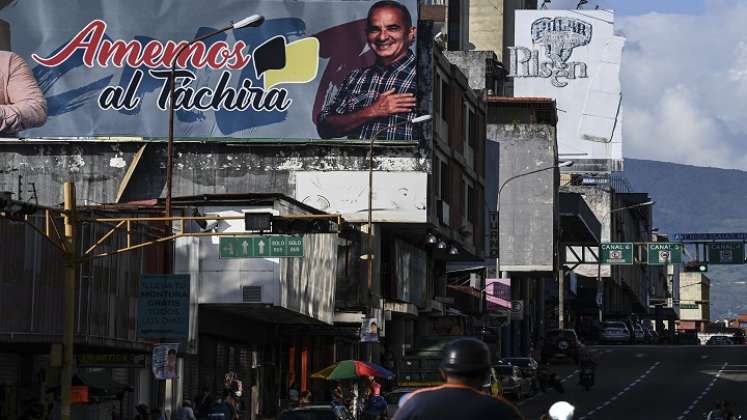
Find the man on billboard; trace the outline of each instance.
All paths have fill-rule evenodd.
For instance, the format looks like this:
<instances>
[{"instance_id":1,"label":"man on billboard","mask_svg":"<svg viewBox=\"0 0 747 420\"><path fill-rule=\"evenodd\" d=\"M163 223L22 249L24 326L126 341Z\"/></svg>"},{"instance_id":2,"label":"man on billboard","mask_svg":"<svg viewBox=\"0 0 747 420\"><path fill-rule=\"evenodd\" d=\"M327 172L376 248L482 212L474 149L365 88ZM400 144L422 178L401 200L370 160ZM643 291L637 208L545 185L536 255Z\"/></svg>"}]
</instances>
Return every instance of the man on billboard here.
<instances>
[{"instance_id":1,"label":"man on billboard","mask_svg":"<svg viewBox=\"0 0 747 420\"><path fill-rule=\"evenodd\" d=\"M0 85L5 88L0 90L0 134L14 134L25 129L41 126L47 121L47 102L31 70L22 57L12 52L0 51Z\"/></svg>"},{"instance_id":2,"label":"man on billboard","mask_svg":"<svg viewBox=\"0 0 747 420\"><path fill-rule=\"evenodd\" d=\"M368 12L366 30L367 44L376 57L375 63L368 67L354 70L348 75L334 98L324 106L317 118L317 131L322 139L345 137L352 139L369 139L375 136L380 139L393 140L412 140L414 125L408 121L415 117L416 97L416 56L410 48L415 40L416 29L413 25L411 14L407 8L399 2L391 0L381 0L372 5Z\"/></svg>"}]
</instances>

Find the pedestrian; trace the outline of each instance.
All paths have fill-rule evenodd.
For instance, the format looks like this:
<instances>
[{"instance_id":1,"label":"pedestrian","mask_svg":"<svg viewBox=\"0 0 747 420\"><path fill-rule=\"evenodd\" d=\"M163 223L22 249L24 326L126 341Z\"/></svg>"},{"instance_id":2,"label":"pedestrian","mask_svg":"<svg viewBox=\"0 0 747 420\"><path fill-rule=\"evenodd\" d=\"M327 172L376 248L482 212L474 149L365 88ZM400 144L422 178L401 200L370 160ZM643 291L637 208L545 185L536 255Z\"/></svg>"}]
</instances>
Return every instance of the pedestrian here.
<instances>
[{"instance_id":1,"label":"pedestrian","mask_svg":"<svg viewBox=\"0 0 747 420\"><path fill-rule=\"evenodd\" d=\"M20 55L8 51L0 51L0 84L3 88L0 92L0 134L12 134L26 129L43 125L47 118L47 102L30 68Z\"/></svg>"},{"instance_id":2,"label":"pedestrian","mask_svg":"<svg viewBox=\"0 0 747 420\"><path fill-rule=\"evenodd\" d=\"M393 420L411 420L418 419L441 420L451 420L455 419L466 420L498 419L505 420L523 420L524 418L513 404L499 397L494 397L483 393L483 386L489 380L491 367L490 351L487 345L477 338L465 337L451 341L446 347L440 367L441 374L447 384L437 387L420 390L412 393L400 407Z\"/></svg>"},{"instance_id":3,"label":"pedestrian","mask_svg":"<svg viewBox=\"0 0 747 420\"><path fill-rule=\"evenodd\" d=\"M196 417L193 411L192 404L190 400L184 400L181 407L176 410L174 415L173 420L196 420Z\"/></svg>"},{"instance_id":4,"label":"pedestrian","mask_svg":"<svg viewBox=\"0 0 747 420\"><path fill-rule=\"evenodd\" d=\"M239 419L238 410L239 399L241 398L242 392L233 382L228 389L226 389L223 394L223 400L219 403L213 406L208 417L211 420L235 420Z\"/></svg>"}]
</instances>

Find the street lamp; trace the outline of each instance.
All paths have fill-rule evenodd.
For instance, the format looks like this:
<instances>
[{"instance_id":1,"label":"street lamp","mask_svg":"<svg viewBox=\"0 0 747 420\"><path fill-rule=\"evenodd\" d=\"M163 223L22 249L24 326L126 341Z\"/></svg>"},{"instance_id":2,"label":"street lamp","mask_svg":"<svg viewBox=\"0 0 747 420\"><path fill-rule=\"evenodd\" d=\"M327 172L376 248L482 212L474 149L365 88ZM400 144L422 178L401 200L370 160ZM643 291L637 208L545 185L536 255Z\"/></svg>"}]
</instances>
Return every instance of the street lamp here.
<instances>
[{"instance_id":1,"label":"street lamp","mask_svg":"<svg viewBox=\"0 0 747 420\"><path fill-rule=\"evenodd\" d=\"M656 204L654 203L656 202L651 200L646 202L628 206L623 207L614 209L611 210L610 213L613 213L625 210L642 207L646 206L650 206Z\"/></svg>"},{"instance_id":2,"label":"street lamp","mask_svg":"<svg viewBox=\"0 0 747 420\"><path fill-rule=\"evenodd\" d=\"M515 175L510 177L500 185L497 195L497 208L498 236L496 246L497 250L496 269L496 274L497 278L500 278L500 222L501 192L507 184L516 179L536 173L558 168L569 167L573 165L574 161L564 161L552 166L542 168Z\"/></svg>"},{"instance_id":3,"label":"street lamp","mask_svg":"<svg viewBox=\"0 0 747 420\"><path fill-rule=\"evenodd\" d=\"M166 176L166 217L171 217L172 213L172 191L174 134L175 94L175 86L176 82L175 77L176 66L179 56L191 45L232 29L236 30L246 27L259 27L265 20L263 15L255 14L238 21L218 30L202 35L182 45L176 53L171 64L170 74L169 101L169 115Z\"/></svg>"}]
</instances>

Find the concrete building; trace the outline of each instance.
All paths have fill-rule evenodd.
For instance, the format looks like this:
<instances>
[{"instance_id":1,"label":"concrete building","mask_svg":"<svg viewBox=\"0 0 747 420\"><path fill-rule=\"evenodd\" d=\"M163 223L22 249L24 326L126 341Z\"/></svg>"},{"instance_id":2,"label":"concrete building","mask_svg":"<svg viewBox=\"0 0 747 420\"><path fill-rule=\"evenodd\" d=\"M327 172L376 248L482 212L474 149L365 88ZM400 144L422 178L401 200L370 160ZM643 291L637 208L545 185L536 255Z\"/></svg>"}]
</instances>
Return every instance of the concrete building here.
<instances>
[{"instance_id":1,"label":"concrete building","mask_svg":"<svg viewBox=\"0 0 747 420\"><path fill-rule=\"evenodd\" d=\"M705 327L710 321L710 289L711 281L705 274L698 272L684 272L680 274L680 318L677 324L677 331L701 332L705 332Z\"/></svg>"}]
</instances>

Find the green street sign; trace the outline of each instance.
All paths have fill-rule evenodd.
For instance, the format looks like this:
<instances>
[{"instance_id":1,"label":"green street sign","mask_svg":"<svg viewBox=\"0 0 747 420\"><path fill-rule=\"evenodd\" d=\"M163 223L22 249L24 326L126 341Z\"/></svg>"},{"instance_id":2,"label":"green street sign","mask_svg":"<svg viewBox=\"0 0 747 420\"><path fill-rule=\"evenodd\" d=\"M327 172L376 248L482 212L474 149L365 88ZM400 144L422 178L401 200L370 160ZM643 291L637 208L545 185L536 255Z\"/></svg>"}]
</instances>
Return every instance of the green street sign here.
<instances>
[{"instance_id":1,"label":"green street sign","mask_svg":"<svg viewBox=\"0 0 747 420\"><path fill-rule=\"evenodd\" d=\"M684 304L680 304L680 309L698 309L699 307L699 305L698 304L694 304L682 303Z\"/></svg>"},{"instance_id":2,"label":"green street sign","mask_svg":"<svg viewBox=\"0 0 747 420\"><path fill-rule=\"evenodd\" d=\"M710 264L744 264L744 242L717 242L707 244L707 250Z\"/></svg>"},{"instance_id":3,"label":"green street sign","mask_svg":"<svg viewBox=\"0 0 747 420\"><path fill-rule=\"evenodd\" d=\"M682 264L682 255L683 247L681 243L667 242L657 242L655 243L647 243L647 263L650 265L677 264Z\"/></svg>"},{"instance_id":4,"label":"green street sign","mask_svg":"<svg viewBox=\"0 0 747 420\"><path fill-rule=\"evenodd\" d=\"M600 264L621 265L630 265L634 263L634 243L602 243L600 246Z\"/></svg>"},{"instance_id":5,"label":"green street sign","mask_svg":"<svg viewBox=\"0 0 747 420\"><path fill-rule=\"evenodd\" d=\"M271 258L294 257L304 257L304 242L302 236L280 235L256 235L258 236L234 237L220 236L219 245L219 258L223 259L242 258Z\"/></svg>"}]
</instances>

